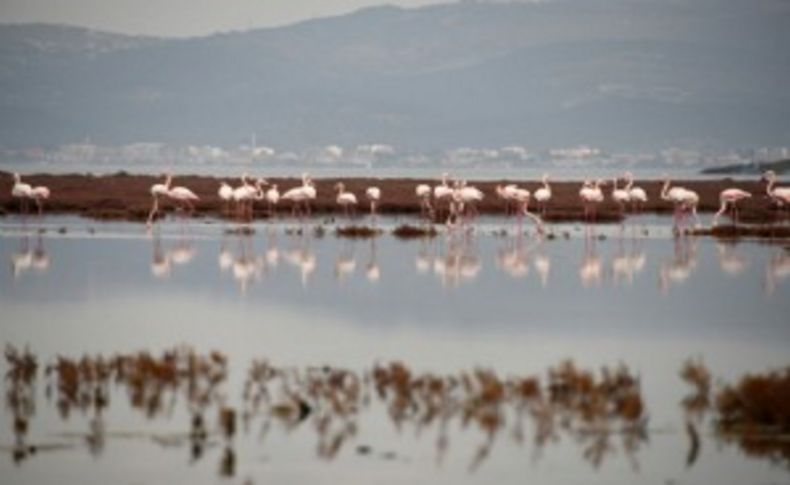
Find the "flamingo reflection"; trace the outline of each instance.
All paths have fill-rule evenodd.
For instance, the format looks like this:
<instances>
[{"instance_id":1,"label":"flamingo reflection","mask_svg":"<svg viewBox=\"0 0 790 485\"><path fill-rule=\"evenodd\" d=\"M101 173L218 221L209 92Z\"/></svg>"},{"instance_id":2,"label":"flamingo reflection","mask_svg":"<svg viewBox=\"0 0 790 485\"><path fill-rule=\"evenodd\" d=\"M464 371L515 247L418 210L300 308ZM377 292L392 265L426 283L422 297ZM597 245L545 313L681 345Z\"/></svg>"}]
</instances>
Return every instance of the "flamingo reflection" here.
<instances>
[{"instance_id":1,"label":"flamingo reflection","mask_svg":"<svg viewBox=\"0 0 790 485\"><path fill-rule=\"evenodd\" d=\"M597 252L596 243L596 239L593 232L588 229L584 243L584 253L582 261L578 271L580 281L585 288L593 286L600 286L602 278L602 261Z\"/></svg>"},{"instance_id":2,"label":"flamingo reflection","mask_svg":"<svg viewBox=\"0 0 790 485\"><path fill-rule=\"evenodd\" d=\"M344 241L342 248L336 259L334 273L337 281L342 284L354 273L356 266L356 260L354 256L354 242Z\"/></svg>"},{"instance_id":3,"label":"flamingo reflection","mask_svg":"<svg viewBox=\"0 0 790 485\"><path fill-rule=\"evenodd\" d=\"M158 279L166 279L171 275L173 266L183 266L187 265L193 261L197 254L197 250L193 245L190 239L182 235L170 249L166 249L163 245L161 235L157 229L152 232L152 243L153 247L152 260L150 265L151 275Z\"/></svg>"},{"instance_id":4,"label":"flamingo reflection","mask_svg":"<svg viewBox=\"0 0 790 485\"><path fill-rule=\"evenodd\" d=\"M618 240L618 248L616 254L612 257L611 267L614 285L617 285L623 281L629 286L633 284L635 276L643 270L646 264L646 255L639 242L636 238L632 238L630 250L626 251L624 245L622 234Z\"/></svg>"},{"instance_id":5,"label":"flamingo reflection","mask_svg":"<svg viewBox=\"0 0 790 485\"><path fill-rule=\"evenodd\" d=\"M42 235L39 233L36 237L36 243L31 248L30 237L26 235L20 239L19 248L10 255L11 270L13 278L15 279L32 270L38 273L44 273L49 269L50 263L50 259L44 245Z\"/></svg>"},{"instance_id":6,"label":"flamingo reflection","mask_svg":"<svg viewBox=\"0 0 790 485\"><path fill-rule=\"evenodd\" d=\"M306 288L316 268L317 264L316 257L309 245L309 237L306 235L295 235L296 246L291 248L284 254L284 258L287 263L299 271L302 287Z\"/></svg>"},{"instance_id":7,"label":"flamingo reflection","mask_svg":"<svg viewBox=\"0 0 790 485\"><path fill-rule=\"evenodd\" d=\"M262 275L264 266L262 258L256 256L252 246L252 237L249 235L238 235L238 245L239 249L233 263L232 272L234 280L238 283L239 289L242 295L246 294L249 287L253 280L258 280Z\"/></svg>"},{"instance_id":8,"label":"flamingo reflection","mask_svg":"<svg viewBox=\"0 0 790 485\"><path fill-rule=\"evenodd\" d=\"M528 253L524 245L524 238L520 231L514 238L509 238L505 247L500 249L496 256L497 266L506 274L515 279L525 278L529 272L529 266Z\"/></svg>"},{"instance_id":9,"label":"flamingo reflection","mask_svg":"<svg viewBox=\"0 0 790 485\"><path fill-rule=\"evenodd\" d=\"M749 264L748 258L736 251L736 244L731 242L718 242L716 243L719 266L723 272L731 276L738 276L741 274L748 268Z\"/></svg>"},{"instance_id":10,"label":"flamingo reflection","mask_svg":"<svg viewBox=\"0 0 790 485\"><path fill-rule=\"evenodd\" d=\"M766 263L765 276L765 291L766 295L771 296L775 293L777 284L789 278L790 278L790 254L787 249L779 248Z\"/></svg>"},{"instance_id":11,"label":"flamingo reflection","mask_svg":"<svg viewBox=\"0 0 790 485\"><path fill-rule=\"evenodd\" d=\"M455 287L459 286L461 282L468 282L476 279L482 269L482 265L472 244L472 236L469 234L463 234L457 237L452 235L448 239L446 252L444 257L436 257L433 264L434 274L441 279L443 286L451 286Z\"/></svg>"},{"instance_id":12,"label":"flamingo reflection","mask_svg":"<svg viewBox=\"0 0 790 485\"><path fill-rule=\"evenodd\" d=\"M374 283L380 280L380 269L377 260L377 253L376 238L370 238L370 256L368 262L366 266L366 277L370 283Z\"/></svg>"},{"instance_id":13,"label":"flamingo reflection","mask_svg":"<svg viewBox=\"0 0 790 485\"><path fill-rule=\"evenodd\" d=\"M661 264L659 276L660 289L664 294L668 293L671 286L682 283L688 279L696 268L697 261L696 238L688 236L674 238L674 256L672 260Z\"/></svg>"}]
</instances>

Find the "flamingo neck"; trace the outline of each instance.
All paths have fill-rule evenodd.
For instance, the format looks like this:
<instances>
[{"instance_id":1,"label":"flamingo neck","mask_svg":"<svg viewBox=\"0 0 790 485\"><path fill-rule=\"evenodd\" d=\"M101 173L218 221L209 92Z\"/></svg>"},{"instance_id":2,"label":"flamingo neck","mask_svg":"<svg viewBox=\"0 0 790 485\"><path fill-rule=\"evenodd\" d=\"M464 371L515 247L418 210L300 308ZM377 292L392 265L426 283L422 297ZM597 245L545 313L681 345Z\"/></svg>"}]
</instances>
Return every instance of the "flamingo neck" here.
<instances>
[{"instance_id":1,"label":"flamingo neck","mask_svg":"<svg viewBox=\"0 0 790 485\"><path fill-rule=\"evenodd\" d=\"M776 181L775 177L770 177L768 180L768 184L766 188L766 191L769 196L773 196L773 185L774 187Z\"/></svg>"},{"instance_id":2,"label":"flamingo neck","mask_svg":"<svg viewBox=\"0 0 790 485\"><path fill-rule=\"evenodd\" d=\"M626 183L625 190L630 191L631 187L632 188L634 181L632 176L630 176L626 179Z\"/></svg>"},{"instance_id":3,"label":"flamingo neck","mask_svg":"<svg viewBox=\"0 0 790 485\"><path fill-rule=\"evenodd\" d=\"M662 199L667 199L668 197L667 193L669 188L670 182L668 178L664 183L660 194Z\"/></svg>"}]
</instances>

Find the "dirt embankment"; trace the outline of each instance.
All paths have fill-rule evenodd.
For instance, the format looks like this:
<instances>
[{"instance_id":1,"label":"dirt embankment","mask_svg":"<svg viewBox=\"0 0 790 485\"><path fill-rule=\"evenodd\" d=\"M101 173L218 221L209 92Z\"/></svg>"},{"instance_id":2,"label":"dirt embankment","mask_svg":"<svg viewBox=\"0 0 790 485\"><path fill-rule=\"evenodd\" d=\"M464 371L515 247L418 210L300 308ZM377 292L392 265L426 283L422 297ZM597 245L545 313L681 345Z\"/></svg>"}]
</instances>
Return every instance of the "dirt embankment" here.
<instances>
[{"instance_id":1,"label":"dirt embankment","mask_svg":"<svg viewBox=\"0 0 790 485\"><path fill-rule=\"evenodd\" d=\"M45 185L51 189L52 195L46 206L47 213L67 213L102 219L145 220L152 203L150 185L163 182L163 176L117 174L102 176L78 174L37 174L24 177L24 181L34 186ZM672 183L697 191L700 197L699 211L711 212L719 209L719 191L731 187L738 187L753 193L753 197L740 203L740 220L744 222L763 222L774 221L785 215L772 205L765 191L765 183L760 181L736 181L725 178L719 180L679 180ZM358 214L363 214L369 209L363 194L366 188L374 185L381 188L382 196L378 212L392 214L420 213L419 201L415 195L415 185L422 183L436 185L438 180L398 178L379 179L367 178L343 179L347 190L356 194L359 200ZM187 186L202 199L196 204L196 216L220 216L223 212L223 205L217 194L220 181L228 179L205 176L184 175L174 177L173 186ZM552 195L545 217L548 221L581 220L584 211L578 196L580 182L552 182ZM334 184L340 179L329 178L315 180L318 196L312 205L314 214L342 213L335 202ZM487 195L479 207L481 213L504 214L505 203L495 195L495 186L506 181L468 181ZM673 205L660 199L661 182L656 181L637 181L636 185L645 188L650 201L642 207L645 212L670 213ZM0 172L0 214L19 211L18 201L11 197L12 177L10 173ZM611 183L603 188L607 200L599 207L598 218L600 222L620 220L621 216L617 205L610 200ZM269 183L277 184L281 193L302 183L294 178L269 178ZM541 187L538 180L507 180L531 191ZM266 203L262 201L255 204L255 217L268 217ZM289 215L291 207L289 201L281 201L277 210L279 214ZM173 205L164 201L164 211L172 211ZM238 185L238 179L228 181L233 185ZM531 210L537 210L533 202Z\"/></svg>"}]
</instances>

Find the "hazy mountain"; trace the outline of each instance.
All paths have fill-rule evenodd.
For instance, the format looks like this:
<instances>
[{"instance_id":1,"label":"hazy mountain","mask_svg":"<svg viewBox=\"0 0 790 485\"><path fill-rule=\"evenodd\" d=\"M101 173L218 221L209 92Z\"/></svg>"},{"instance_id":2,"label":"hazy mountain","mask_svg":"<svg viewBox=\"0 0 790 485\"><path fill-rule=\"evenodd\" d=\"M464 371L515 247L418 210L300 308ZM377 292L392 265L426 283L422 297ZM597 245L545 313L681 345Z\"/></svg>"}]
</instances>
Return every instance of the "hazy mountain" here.
<instances>
[{"instance_id":1,"label":"hazy mountain","mask_svg":"<svg viewBox=\"0 0 790 485\"><path fill-rule=\"evenodd\" d=\"M283 27L181 40L132 37L61 26L35 25L0 25L0 144L8 146L49 145L91 137L100 143L122 143L142 140L231 144L257 133L259 140L277 147L378 142L416 149L520 143L536 148L584 143L613 147L655 147L686 143L728 146L787 144L790 139L790 4L784 0L559 0L535 3L460 3L413 9L380 7Z\"/></svg>"}]
</instances>

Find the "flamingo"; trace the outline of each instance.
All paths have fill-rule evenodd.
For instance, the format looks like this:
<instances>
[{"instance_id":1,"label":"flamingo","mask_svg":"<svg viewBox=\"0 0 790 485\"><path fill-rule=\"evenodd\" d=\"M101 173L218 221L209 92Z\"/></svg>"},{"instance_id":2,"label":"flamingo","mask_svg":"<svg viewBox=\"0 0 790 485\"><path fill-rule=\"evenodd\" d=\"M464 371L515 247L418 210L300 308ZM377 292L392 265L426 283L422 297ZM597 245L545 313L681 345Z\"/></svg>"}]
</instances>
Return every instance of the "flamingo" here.
<instances>
[{"instance_id":1,"label":"flamingo","mask_svg":"<svg viewBox=\"0 0 790 485\"><path fill-rule=\"evenodd\" d=\"M697 206L699 202L699 197L697 193L691 190L678 186L670 188L670 179L666 174L661 193L661 199L672 202L675 208L674 215L676 229L679 224L679 219L682 212L690 210L695 218L698 227L700 223L697 213Z\"/></svg>"},{"instance_id":2,"label":"flamingo","mask_svg":"<svg viewBox=\"0 0 790 485\"><path fill-rule=\"evenodd\" d=\"M579 195L582 200L584 207L584 216L585 220L589 220L590 218L594 221L596 219L597 207L604 199L603 193L600 187L602 181L598 178L594 183L588 180L585 180L582 187L579 192Z\"/></svg>"},{"instance_id":3,"label":"flamingo","mask_svg":"<svg viewBox=\"0 0 790 485\"><path fill-rule=\"evenodd\" d=\"M188 209L188 215L191 216L194 211L194 203L200 200L196 194L186 187L182 186L177 186L170 189L167 194L170 199L175 201L183 211L184 208Z\"/></svg>"},{"instance_id":4,"label":"flamingo","mask_svg":"<svg viewBox=\"0 0 790 485\"><path fill-rule=\"evenodd\" d=\"M229 206L232 199L233 201L234 192L233 188L226 182L222 181L218 190L218 195L223 204L223 211L226 215L229 211Z\"/></svg>"},{"instance_id":5,"label":"flamingo","mask_svg":"<svg viewBox=\"0 0 790 485\"><path fill-rule=\"evenodd\" d=\"M634 180L632 172L625 172L624 177L626 181L625 191L628 191L630 200L632 205L632 210L637 209L641 209L648 200L646 191L640 187L633 187Z\"/></svg>"},{"instance_id":6,"label":"flamingo","mask_svg":"<svg viewBox=\"0 0 790 485\"><path fill-rule=\"evenodd\" d=\"M365 194L370 203L371 216L376 217L376 211L377 205L381 197L381 190L377 187L367 187Z\"/></svg>"},{"instance_id":7,"label":"flamingo","mask_svg":"<svg viewBox=\"0 0 790 485\"><path fill-rule=\"evenodd\" d=\"M51 193L49 188L45 186L34 186L31 190L31 197L35 202L37 206L39 216L41 216L43 212L43 205L44 201L49 199Z\"/></svg>"},{"instance_id":8,"label":"flamingo","mask_svg":"<svg viewBox=\"0 0 790 485\"><path fill-rule=\"evenodd\" d=\"M621 189L617 187L618 179L615 177L613 180L613 186L611 196L614 201L618 204L621 215L625 209L625 205L631 201L630 193L627 189L623 188Z\"/></svg>"},{"instance_id":9,"label":"flamingo","mask_svg":"<svg viewBox=\"0 0 790 485\"><path fill-rule=\"evenodd\" d=\"M304 191L307 198L305 202L306 211L308 216L311 214L311 209L310 202L317 198L317 191L311 176L307 173L303 173L303 181Z\"/></svg>"},{"instance_id":10,"label":"flamingo","mask_svg":"<svg viewBox=\"0 0 790 485\"><path fill-rule=\"evenodd\" d=\"M147 221L147 227L150 228L153 220L159 210L159 198L163 196L168 198L173 176L169 172L166 176L165 184L160 183L152 185L150 189L150 192L152 196L153 202Z\"/></svg>"},{"instance_id":11,"label":"flamingo","mask_svg":"<svg viewBox=\"0 0 790 485\"><path fill-rule=\"evenodd\" d=\"M550 200L552 196L551 188L549 184L549 174L543 174L542 181L543 187L538 188L534 193L534 197L537 202L540 206L542 215L545 215L546 206Z\"/></svg>"},{"instance_id":12,"label":"flamingo","mask_svg":"<svg viewBox=\"0 0 790 485\"><path fill-rule=\"evenodd\" d=\"M433 211L430 201L431 193L431 187L427 184L418 184L415 189L415 193L417 197L420 201L421 217L429 217Z\"/></svg>"},{"instance_id":13,"label":"flamingo","mask_svg":"<svg viewBox=\"0 0 790 485\"><path fill-rule=\"evenodd\" d=\"M292 205L292 214L295 216L298 210L301 216L301 210L300 205L304 206L305 211L308 216L310 215L310 200L315 200L317 193L312 180L308 173L302 173L302 185L288 190L281 197L282 199L291 201Z\"/></svg>"},{"instance_id":14,"label":"flamingo","mask_svg":"<svg viewBox=\"0 0 790 485\"><path fill-rule=\"evenodd\" d=\"M465 212L468 208L472 217L478 216L477 203L483 200L484 196L483 192L474 186L467 186L466 180L457 180L455 184L455 189L453 193L453 201L457 204L456 211L459 213Z\"/></svg>"},{"instance_id":15,"label":"flamingo","mask_svg":"<svg viewBox=\"0 0 790 485\"><path fill-rule=\"evenodd\" d=\"M742 200L752 197L752 194L739 188L729 188L721 191L719 197L720 203L721 205L719 211L714 215L712 225L716 226L718 222L718 218L724 213L728 206L730 206L733 212L734 223L737 225L738 217L738 212L737 203Z\"/></svg>"},{"instance_id":16,"label":"flamingo","mask_svg":"<svg viewBox=\"0 0 790 485\"><path fill-rule=\"evenodd\" d=\"M266 191L265 198L268 204L269 215L274 215L274 207L279 203L280 195L277 184L272 184L268 190Z\"/></svg>"},{"instance_id":17,"label":"flamingo","mask_svg":"<svg viewBox=\"0 0 790 485\"><path fill-rule=\"evenodd\" d=\"M501 199L505 201L505 216L510 215L511 211L511 205L514 200L514 193L517 188L515 184L509 184L504 186L500 185L496 185L495 190L496 195Z\"/></svg>"},{"instance_id":18,"label":"flamingo","mask_svg":"<svg viewBox=\"0 0 790 485\"><path fill-rule=\"evenodd\" d=\"M440 185L435 186L433 190L434 199L437 204L437 209L440 202L445 201L448 208L453 202L454 189L449 185L449 174L445 172L441 177L441 181Z\"/></svg>"},{"instance_id":19,"label":"flamingo","mask_svg":"<svg viewBox=\"0 0 790 485\"><path fill-rule=\"evenodd\" d=\"M14 184L12 187L11 194L13 198L19 199L20 203L20 214L26 214L28 209L28 200L32 198L32 186L21 181L21 177L18 173L14 173Z\"/></svg>"},{"instance_id":20,"label":"flamingo","mask_svg":"<svg viewBox=\"0 0 790 485\"><path fill-rule=\"evenodd\" d=\"M766 193L772 200L775 203L780 207L784 207L786 205L790 205L790 187L774 187L777 177L775 172L771 170L765 171L762 178L768 182L766 189Z\"/></svg>"},{"instance_id":21,"label":"flamingo","mask_svg":"<svg viewBox=\"0 0 790 485\"><path fill-rule=\"evenodd\" d=\"M257 191L256 187L248 182L248 176L245 172L240 179L243 184L233 190L233 199L236 204L236 213L238 220L246 220L248 212L248 204L250 207L249 214L251 219L251 204L256 195Z\"/></svg>"},{"instance_id":22,"label":"flamingo","mask_svg":"<svg viewBox=\"0 0 790 485\"><path fill-rule=\"evenodd\" d=\"M516 203L517 209L517 214L520 223L523 216L525 215L533 220L538 227L538 231L542 233L543 229L543 221L537 216L528 211L531 195L527 189L520 188L513 184L502 187L498 185L496 189L497 194L508 202L508 208L511 201Z\"/></svg>"},{"instance_id":23,"label":"flamingo","mask_svg":"<svg viewBox=\"0 0 790 485\"><path fill-rule=\"evenodd\" d=\"M350 212L353 210L357 203L357 198L353 193L345 191L345 186L342 182L338 182L335 186L335 189L337 192L336 200L337 204L343 207L346 216L350 218Z\"/></svg>"}]
</instances>

